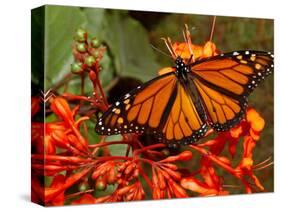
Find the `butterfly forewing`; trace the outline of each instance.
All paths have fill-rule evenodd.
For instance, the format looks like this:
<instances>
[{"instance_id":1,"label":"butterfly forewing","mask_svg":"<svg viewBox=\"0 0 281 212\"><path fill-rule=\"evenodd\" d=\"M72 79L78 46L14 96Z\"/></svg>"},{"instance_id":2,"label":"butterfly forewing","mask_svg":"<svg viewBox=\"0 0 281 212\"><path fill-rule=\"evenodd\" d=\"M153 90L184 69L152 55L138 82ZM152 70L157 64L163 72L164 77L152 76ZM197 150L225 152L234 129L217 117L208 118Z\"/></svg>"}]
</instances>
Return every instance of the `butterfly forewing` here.
<instances>
[{"instance_id":1,"label":"butterfly forewing","mask_svg":"<svg viewBox=\"0 0 281 212\"><path fill-rule=\"evenodd\" d=\"M224 131L229 129L239 122L243 117L247 104L247 97L262 80L273 71L273 54L269 52L253 51L235 51L199 61L191 65L192 73L195 77L194 82L197 88L198 93L206 109L210 124L216 131Z\"/></svg>"},{"instance_id":2,"label":"butterfly forewing","mask_svg":"<svg viewBox=\"0 0 281 212\"><path fill-rule=\"evenodd\" d=\"M175 84L177 80L175 75L172 73L168 73L152 80L146 83L134 90L125 95L114 104L103 114L98 123L96 127L96 131L104 135L108 135L122 133L137 132L142 132L145 130L153 131L158 131L160 124L160 122L171 95L174 90Z\"/></svg>"}]
</instances>

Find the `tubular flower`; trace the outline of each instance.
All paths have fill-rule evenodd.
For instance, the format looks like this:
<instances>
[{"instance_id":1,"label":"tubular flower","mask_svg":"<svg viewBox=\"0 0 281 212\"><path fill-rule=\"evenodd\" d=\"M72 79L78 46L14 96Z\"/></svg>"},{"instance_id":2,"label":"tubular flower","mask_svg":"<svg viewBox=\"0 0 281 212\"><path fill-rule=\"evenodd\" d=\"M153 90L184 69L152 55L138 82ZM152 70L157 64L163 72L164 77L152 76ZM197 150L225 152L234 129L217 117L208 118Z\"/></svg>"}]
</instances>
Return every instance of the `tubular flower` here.
<instances>
[{"instance_id":1,"label":"tubular flower","mask_svg":"<svg viewBox=\"0 0 281 212\"><path fill-rule=\"evenodd\" d=\"M111 160L100 164L96 167L92 174L92 179L95 180L96 180L96 186L100 188L102 190L106 189L106 185L109 184L114 184L117 180L117 164L115 163L116 162Z\"/></svg>"},{"instance_id":2,"label":"tubular flower","mask_svg":"<svg viewBox=\"0 0 281 212\"><path fill-rule=\"evenodd\" d=\"M140 182L138 180L137 182L131 185L126 186L120 189L118 189L116 193L119 197L120 198L125 201L140 200L144 199L145 195L143 188Z\"/></svg>"},{"instance_id":3,"label":"tubular flower","mask_svg":"<svg viewBox=\"0 0 281 212\"><path fill-rule=\"evenodd\" d=\"M170 165L163 165L163 166L155 168L152 169L152 174L153 174L152 178L153 192L153 199L173 198L173 197L177 198L181 198L188 197L188 196L185 190L180 186L178 182L180 181L181 177L180 173L174 170L177 167L169 168L167 168L172 166Z\"/></svg>"},{"instance_id":4,"label":"tubular flower","mask_svg":"<svg viewBox=\"0 0 281 212\"><path fill-rule=\"evenodd\" d=\"M200 194L200 196L210 196L221 195L225 195L229 194L229 192L223 189L223 185L221 179L216 173L214 168L210 160L206 157L201 159L201 167L200 174L203 178L203 182L194 177L187 177L182 179L181 182L181 186L186 189Z\"/></svg>"},{"instance_id":5,"label":"tubular flower","mask_svg":"<svg viewBox=\"0 0 281 212\"><path fill-rule=\"evenodd\" d=\"M136 178L138 178L139 174L139 169L138 164L132 161L125 161L127 162L120 163L118 164L117 169L118 172L117 177L117 183L122 185L126 185L131 181Z\"/></svg>"},{"instance_id":6,"label":"tubular flower","mask_svg":"<svg viewBox=\"0 0 281 212\"><path fill-rule=\"evenodd\" d=\"M243 179L247 178L248 176L252 181L253 183L259 190L264 191L264 187L263 186L257 177L254 173L254 172L256 168L260 170L265 168L272 164L266 164L267 161L260 163L264 165L263 166L259 166L259 164L255 165L254 164L253 155L253 151L256 145L256 141L253 137L249 136L245 136L244 138L243 145L243 155L241 160L239 164L235 169L238 175L239 176ZM252 193L252 187L250 182L244 181L245 186L247 194L248 193Z\"/></svg>"},{"instance_id":7,"label":"tubular flower","mask_svg":"<svg viewBox=\"0 0 281 212\"><path fill-rule=\"evenodd\" d=\"M219 51L214 43L210 41L208 41L203 46L192 44L188 44L185 42L183 43L175 42L172 47L176 54L182 56L180 57L186 60L190 59L191 55L193 55L193 60L195 61L199 59L205 58L218 55ZM158 72L159 75L162 75L170 72L175 71L175 69L171 67L167 67L160 69Z\"/></svg>"},{"instance_id":8,"label":"tubular flower","mask_svg":"<svg viewBox=\"0 0 281 212\"><path fill-rule=\"evenodd\" d=\"M181 186L179 183L181 179L181 174L178 170L177 172L178 167L171 163L178 161L187 161L191 159L192 157L192 152L188 151L185 151L176 156L171 156L164 159L160 161L152 169L152 176L153 194L153 198L155 199L172 198L181 198L188 197L187 193L186 192Z\"/></svg>"},{"instance_id":9,"label":"tubular flower","mask_svg":"<svg viewBox=\"0 0 281 212\"><path fill-rule=\"evenodd\" d=\"M80 198L71 202L72 205L89 204L95 204L96 202L96 198L95 198L90 194L84 194L84 195L80 197Z\"/></svg>"},{"instance_id":10,"label":"tubular flower","mask_svg":"<svg viewBox=\"0 0 281 212\"><path fill-rule=\"evenodd\" d=\"M188 59L191 57L191 53L193 55L194 59L195 60L196 60L209 57L218 55L219 51L216 49L216 45L213 42L209 41L202 46L193 44L189 44L189 46L186 42L182 43L176 42L173 44L173 48L177 55L179 55L184 59Z\"/></svg>"},{"instance_id":11,"label":"tubular flower","mask_svg":"<svg viewBox=\"0 0 281 212\"><path fill-rule=\"evenodd\" d=\"M40 109L41 108L40 105L41 102L39 97L31 97L31 117L33 117Z\"/></svg>"},{"instance_id":12,"label":"tubular flower","mask_svg":"<svg viewBox=\"0 0 281 212\"><path fill-rule=\"evenodd\" d=\"M88 117L83 117L74 122L75 113L77 109L71 111L67 102L63 98L59 97L53 99L51 106L54 113L64 121L53 122L49 123L42 124L44 123L34 122L32 124L32 145L37 149L36 153L43 153L45 150L45 154L54 154L57 148L66 149L74 153L83 152L83 153L87 152L87 142L78 130L82 122L88 119Z\"/></svg>"},{"instance_id":13,"label":"tubular flower","mask_svg":"<svg viewBox=\"0 0 281 212\"><path fill-rule=\"evenodd\" d=\"M136 182L130 185L125 186L116 190L110 195L109 195L102 197L96 199L96 203L115 202L128 201L143 200L145 196L145 194L142 186L140 182L138 181L136 181Z\"/></svg>"}]
</instances>

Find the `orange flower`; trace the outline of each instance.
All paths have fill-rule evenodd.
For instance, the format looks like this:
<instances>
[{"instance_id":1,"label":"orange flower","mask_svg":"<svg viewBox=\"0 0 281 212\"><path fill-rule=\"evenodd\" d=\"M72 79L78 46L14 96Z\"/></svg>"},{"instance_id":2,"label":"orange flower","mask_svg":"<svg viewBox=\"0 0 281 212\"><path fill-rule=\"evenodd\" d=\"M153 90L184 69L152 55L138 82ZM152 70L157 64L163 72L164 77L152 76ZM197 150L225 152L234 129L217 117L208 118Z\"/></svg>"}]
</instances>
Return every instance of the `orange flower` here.
<instances>
[{"instance_id":1,"label":"orange flower","mask_svg":"<svg viewBox=\"0 0 281 212\"><path fill-rule=\"evenodd\" d=\"M47 154L53 154L55 153L56 145L62 146L62 140L59 141L59 143L54 139L52 135L54 132L57 133L63 133L67 130L62 122L58 123L47 123L44 125L43 123L33 122L32 125L32 144L36 149L36 153ZM44 128L45 125L45 130Z\"/></svg>"},{"instance_id":2,"label":"orange flower","mask_svg":"<svg viewBox=\"0 0 281 212\"><path fill-rule=\"evenodd\" d=\"M63 148L75 153L75 154L80 153L87 154L88 149L87 145L87 141L81 134L78 129L79 129L81 122L82 122L88 119L88 117L82 117L75 122L74 117L77 111L77 107L71 110L66 100L60 97L52 99L51 107L54 113L64 121L53 122L49 123L45 123L32 122L32 143L37 149L36 153L54 154L56 151L56 147Z\"/></svg>"},{"instance_id":3,"label":"orange flower","mask_svg":"<svg viewBox=\"0 0 281 212\"><path fill-rule=\"evenodd\" d=\"M255 165L254 164L253 155L253 151L256 145L256 139L250 136L246 136L244 137L243 146L243 155L241 160L239 164L235 169L235 170L239 176L243 177L241 178L249 177L257 187L258 188L262 191L264 191L264 188L258 178L254 175L255 168L259 166L259 164ZM252 192L250 183L245 182L244 183L246 187L246 191L247 193L251 193ZM261 169L265 168L268 166L272 164L266 164L263 162L260 163L265 165L264 166L258 168Z\"/></svg>"},{"instance_id":4,"label":"orange flower","mask_svg":"<svg viewBox=\"0 0 281 212\"><path fill-rule=\"evenodd\" d=\"M136 181L136 182L130 185L127 185L123 187L121 187L116 190L110 195L109 195L102 197L96 199L96 203L114 202L127 201L143 200L145 196L145 194L141 183L139 182L141 181Z\"/></svg>"},{"instance_id":5,"label":"orange flower","mask_svg":"<svg viewBox=\"0 0 281 212\"><path fill-rule=\"evenodd\" d=\"M183 43L175 42L172 47L176 54L180 56L184 59L187 60L193 55L193 58L195 61L201 59L213 56L218 55L219 51L216 49L216 45L213 42L209 41L205 43L204 46L201 46L193 44L188 44L185 42ZM167 67L163 68L158 71L158 75L161 75L174 71L175 69L171 67Z\"/></svg>"},{"instance_id":6,"label":"orange flower","mask_svg":"<svg viewBox=\"0 0 281 212\"><path fill-rule=\"evenodd\" d=\"M208 196L223 195L227 195L229 192L223 189L222 184L222 183L219 177L216 173L214 168L212 165L211 161L206 157L204 157L201 161L202 166L201 167L200 173L204 181L202 182L194 177L187 177L182 179L181 182L181 186L186 189L200 194L200 196Z\"/></svg>"},{"instance_id":7,"label":"orange flower","mask_svg":"<svg viewBox=\"0 0 281 212\"><path fill-rule=\"evenodd\" d=\"M57 204L59 204L62 200L62 196L64 193L66 189L67 189L76 183L83 177L87 174L88 174L91 169L92 168L85 168L75 173L66 177L62 175L61 177L56 177L61 175L57 175L53 180L53 182L50 187L45 188L44 199L45 203Z\"/></svg>"},{"instance_id":8,"label":"orange flower","mask_svg":"<svg viewBox=\"0 0 281 212\"><path fill-rule=\"evenodd\" d=\"M110 160L100 164L97 166L92 174L92 179L96 181L96 187L99 187L99 190L105 190L107 184L112 184L116 182L117 178L117 165L114 160ZM101 187L102 185L102 189Z\"/></svg>"},{"instance_id":9,"label":"orange flower","mask_svg":"<svg viewBox=\"0 0 281 212\"><path fill-rule=\"evenodd\" d=\"M94 204L96 203L96 199L90 194L84 194L84 195L79 198L79 199L72 201L71 205L72 203L72 205L87 204Z\"/></svg>"},{"instance_id":10,"label":"orange flower","mask_svg":"<svg viewBox=\"0 0 281 212\"><path fill-rule=\"evenodd\" d=\"M193 54L194 61L200 59L217 55L219 51L216 49L216 45L213 42L209 41L202 46L193 44L187 44L186 42L182 43L175 42L173 45L173 48L177 55L180 55L183 59L187 59L186 60L190 58L191 54Z\"/></svg>"},{"instance_id":11,"label":"orange flower","mask_svg":"<svg viewBox=\"0 0 281 212\"><path fill-rule=\"evenodd\" d=\"M33 117L40 109L40 102L41 102L39 97L31 97L31 117Z\"/></svg>"},{"instance_id":12,"label":"orange flower","mask_svg":"<svg viewBox=\"0 0 281 212\"><path fill-rule=\"evenodd\" d=\"M118 190L117 189L116 195L120 196L118 197L120 198L121 196L123 200L126 201L140 200L144 199L145 194L141 184L138 180L137 182L131 185L126 186Z\"/></svg>"},{"instance_id":13,"label":"orange flower","mask_svg":"<svg viewBox=\"0 0 281 212\"><path fill-rule=\"evenodd\" d=\"M188 197L187 193L186 192L181 186L179 182L181 179L181 175L177 170L177 166L173 164L169 163L164 163L160 165L156 167L156 166L152 168L152 173L153 199L158 199L171 198L175 197L176 198L181 198ZM169 159L166 161L170 161Z\"/></svg>"},{"instance_id":14,"label":"orange flower","mask_svg":"<svg viewBox=\"0 0 281 212\"><path fill-rule=\"evenodd\" d=\"M265 125L265 122L263 118L252 108L248 108L246 116L246 119L250 126L250 133L251 137L255 140L258 140L260 136L260 134L263 129Z\"/></svg>"}]
</instances>

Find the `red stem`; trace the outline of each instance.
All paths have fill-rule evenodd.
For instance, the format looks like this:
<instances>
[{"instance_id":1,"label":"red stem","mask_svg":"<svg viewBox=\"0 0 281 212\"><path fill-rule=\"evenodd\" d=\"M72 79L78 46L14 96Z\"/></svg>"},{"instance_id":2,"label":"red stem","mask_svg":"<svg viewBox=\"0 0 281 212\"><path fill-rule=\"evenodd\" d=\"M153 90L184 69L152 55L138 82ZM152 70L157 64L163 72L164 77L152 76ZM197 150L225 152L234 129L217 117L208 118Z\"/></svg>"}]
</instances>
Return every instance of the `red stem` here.
<instances>
[{"instance_id":1,"label":"red stem","mask_svg":"<svg viewBox=\"0 0 281 212\"><path fill-rule=\"evenodd\" d=\"M108 105L107 98L106 98L101 85L98 74L97 75L97 80L96 80L98 87L103 99L103 101L107 107Z\"/></svg>"},{"instance_id":2,"label":"red stem","mask_svg":"<svg viewBox=\"0 0 281 212\"><path fill-rule=\"evenodd\" d=\"M190 147L204 155L208 156L207 157L218 165L225 169L227 171L231 174L240 179L241 179L240 177L234 169L230 166L224 163L220 160L214 155L210 152L203 148L201 148L195 145L189 145Z\"/></svg>"},{"instance_id":3,"label":"red stem","mask_svg":"<svg viewBox=\"0 0 281 212\"><path fill-rule=\"evenodd\" d=\"M146 182L148 186L149 186L152 191L153 189L153 185L151 181L142 168L140 166L138 167L140 172L140 173Z\"/></svg>"},{"instance_id":4,"label":"red stem","mask_svg":"<svg viewBox=\"0 0 281 212\"><path fill-rule=\"evenodd\" d=\"M99 144L88 145L89 148L94 148L101 147L109 145L122 144L129 144L132 142L128 141L111 141L111 142L97 143Z\"/></svg>"},{"instance_id":5,"label":"red stem","mask_svg":"<svg viewBox=\"0 0 281 212\"><path fill-rule=\"evenodd\" d=\"M157 143L159 144L156 144L144 147L140 149L134 151L133 156L134 154L134 158L135 157L139 154L143 152L148 150L157 148L166 147L166 145L162 143Z\"/></svg>"}]
</instances>

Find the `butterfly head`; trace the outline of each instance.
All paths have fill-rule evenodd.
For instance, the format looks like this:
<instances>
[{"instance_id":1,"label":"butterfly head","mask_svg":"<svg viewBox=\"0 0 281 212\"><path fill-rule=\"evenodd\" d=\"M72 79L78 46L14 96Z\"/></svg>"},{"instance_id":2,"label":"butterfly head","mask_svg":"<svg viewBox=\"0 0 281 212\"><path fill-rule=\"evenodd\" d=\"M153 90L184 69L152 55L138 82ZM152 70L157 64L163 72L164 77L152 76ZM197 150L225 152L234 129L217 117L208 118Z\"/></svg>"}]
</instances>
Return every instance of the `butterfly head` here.
<instances>
[{"instance_id":1,"label":"butterfly head","mask_svg":"<svg viewBox=\"0 0 281 212\"><path fill-rule=\"evenodd\" d=\"M176 67L176 72L181 75L183 75L184 73L184 75L190 71L187 65L183 59L179 56L178 56L175 61L176 66L175 69Z\"/></svg>"},{"instance_id":2,"label":"butterfly head","mask_svg":"<svg viewBox=\"0 0 281 212\"><path fill-rule=\"evenodd\" d=\"M181 66L185 65L184 60L179 56L178 56L175 61L176 65L180 67Z\"/></svg>"}]
</instances>

